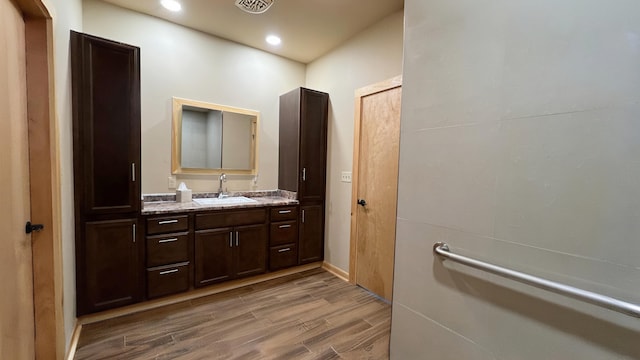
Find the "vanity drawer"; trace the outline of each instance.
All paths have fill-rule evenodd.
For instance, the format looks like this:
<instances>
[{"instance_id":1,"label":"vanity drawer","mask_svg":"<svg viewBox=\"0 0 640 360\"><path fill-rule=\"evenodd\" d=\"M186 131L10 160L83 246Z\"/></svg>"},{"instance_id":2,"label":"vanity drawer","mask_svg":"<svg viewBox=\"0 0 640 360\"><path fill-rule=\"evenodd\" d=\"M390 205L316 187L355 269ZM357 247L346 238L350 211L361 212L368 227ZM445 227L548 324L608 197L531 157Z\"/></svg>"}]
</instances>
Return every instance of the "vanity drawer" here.
<instances>
[{"instance_id":1,"label":"vanity drawer","mask_svg":"<svg viewBox=\"0 0 640 360\"><path fill-rule=\"evenodd\" d=\"M289 244L270 248L270 270L276 270L297 265L297 261L298 253L296 244Z\"/></svg>"},{"instance_id":2,"label":"vanity drawer","mask_svg":"<svg viewBox=\"0 0 640 360\"><path fill-rule=\"evenodd\" d=\"M180 233L146 237L146 249L147 267L152 267L174 263L188 261L188 233L184 232L185 233Z\"/></svg>"},{"instance_id":3,"label":"vanity drawer","mask_svg":"<svg viewBox=\"0 0 640 360\"><path fill-rule=\"evenodd\" d=\"M292 243L297 243L298 235L298 226L297 221L286 221L288 222L271 223L270 228L270 245L272 246L285 244Z\"/></svg>"},{"instance_id":4,"label":"vanity drawer","mask_svg":"<svg viewBox=\"0 0 640 360\"><path fill-rule=\"evenodd\" d=\"M155 217L146 219L147 233L150 235L155 234L175 232L186 231L188 230L188 215L179 215L175 216Z\"/></svg>"},{"instance_id":5,"label":"vanity drawer","mask_svg":"<svg viewBox=\"0 0 640 360\"><path fill-rule=\"evenodd\" d=\"M270 218L271 222L274 222L290 220L296 220L298 216L298 210L297 206L289 206L285 207L281 207L273 208L270 211Z\"/></svg>"},{"instance_id":6,"label":"vanity drawer","mask_svg":"<svg viewBox=\"0 0 640 360\"><path fill-rule=\"evenodd\" d=\"M147 270L147 298L153 298L189 290L189 262L184 262L175 265L152 268Z\"/></svg>"},{"instance_id":7,"label":"vanity drawer","mask_svg":"<svg viewBox=\"0 0 640 360\"><path fill-rule=\"evenodd\" d=\"M266 210L263 208L259 209L238 211L225 211L197 214L196 213L195 224L196 230L200 230L223 227L247 225L265 223L266 221Z\"/></svg>"}]
</instances>

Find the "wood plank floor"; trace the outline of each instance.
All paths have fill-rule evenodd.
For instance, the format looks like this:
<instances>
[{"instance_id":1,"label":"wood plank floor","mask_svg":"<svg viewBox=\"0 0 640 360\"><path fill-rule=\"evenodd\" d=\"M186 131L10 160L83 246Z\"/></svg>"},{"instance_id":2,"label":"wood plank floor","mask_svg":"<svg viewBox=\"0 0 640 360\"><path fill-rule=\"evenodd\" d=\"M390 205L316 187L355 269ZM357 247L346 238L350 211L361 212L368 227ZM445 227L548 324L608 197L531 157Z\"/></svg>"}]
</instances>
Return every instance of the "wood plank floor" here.
<instances>
[{"instance_id":1,"label":"wood plank floor","mask_svg":"<svg viewBox=\"0 0 640 360\"><path fill-rule=\"evenodd\" d=\"M388 359L391 307L366 291L343 281L321 269L317 269L166 307L83 326L75 359L313 359Z\"/></svg>"}]
</instances>

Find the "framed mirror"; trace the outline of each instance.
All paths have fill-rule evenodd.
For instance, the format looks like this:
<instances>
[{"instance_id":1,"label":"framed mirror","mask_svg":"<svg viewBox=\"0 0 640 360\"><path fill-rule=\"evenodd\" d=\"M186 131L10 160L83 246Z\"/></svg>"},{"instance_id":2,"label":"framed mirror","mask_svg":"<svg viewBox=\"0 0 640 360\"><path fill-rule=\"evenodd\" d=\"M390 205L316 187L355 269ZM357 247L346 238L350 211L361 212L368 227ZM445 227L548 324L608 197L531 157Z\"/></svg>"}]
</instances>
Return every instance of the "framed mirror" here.
<instances>
[{"instance_id":1,"label":"framed mirror","mask_svg":"<svg viewBox=\"0 0 640 360\"><path fill-rule=\"evenodd\" d=\"M172 131L172 174L218 174L222 173L255 175L257 171L257 135L259 112L250 110L174 97L173 102Z\"/></svg>"}]
</instances>

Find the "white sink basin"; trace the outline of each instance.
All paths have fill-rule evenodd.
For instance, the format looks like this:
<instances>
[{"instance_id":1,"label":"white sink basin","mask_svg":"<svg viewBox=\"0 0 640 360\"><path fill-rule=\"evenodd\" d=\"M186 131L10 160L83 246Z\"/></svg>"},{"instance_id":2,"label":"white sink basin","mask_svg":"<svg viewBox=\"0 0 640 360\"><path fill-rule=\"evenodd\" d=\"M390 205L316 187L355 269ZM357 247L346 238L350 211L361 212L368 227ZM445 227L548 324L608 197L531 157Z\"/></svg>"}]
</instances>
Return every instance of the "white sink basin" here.
<instances>
[{"instance_id":1,"label":"white sink basin","mask_svg":"<svg viewBox=\"0 0 640 360\"><path fill-rule=\"evenodd\" d=\"M253 199L242 196L235 196L237 197L214 198L196 198L192 200L200 205L220 205L241 204L246 204L257 203L257 201Z\"/></svg>"}]
</instances>

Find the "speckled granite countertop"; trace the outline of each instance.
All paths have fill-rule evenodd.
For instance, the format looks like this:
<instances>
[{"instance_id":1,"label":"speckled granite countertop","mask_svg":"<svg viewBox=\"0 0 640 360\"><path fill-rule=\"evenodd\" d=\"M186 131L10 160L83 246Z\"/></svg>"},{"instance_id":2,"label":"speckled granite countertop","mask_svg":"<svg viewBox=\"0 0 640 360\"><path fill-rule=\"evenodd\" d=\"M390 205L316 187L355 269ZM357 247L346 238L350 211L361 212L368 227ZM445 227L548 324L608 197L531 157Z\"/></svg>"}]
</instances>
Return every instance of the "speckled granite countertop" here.
<instances>
[{"instance_id":1,"label":"speckled granite countertop","mask_svg":"<svg viewBox=\"0 0 640 360\"><path fill-rule=\"evenodd\" d=\"M141 212L142 215L167 214L182 212L193 212L210 210L233 209L294 205L300 203L295 198L295 193L292 193L280 190L274 191L246 192L231 193L229 197L240 196L248 197L256 201L251 203L241 203L202 205L193 201L185 203L176 203L174 194L153 194L144 196L143 208ZM202 198L210 198L217 197L217 193L198 193L193 195L193 199Z\"/></svg>"}]
</instances>

